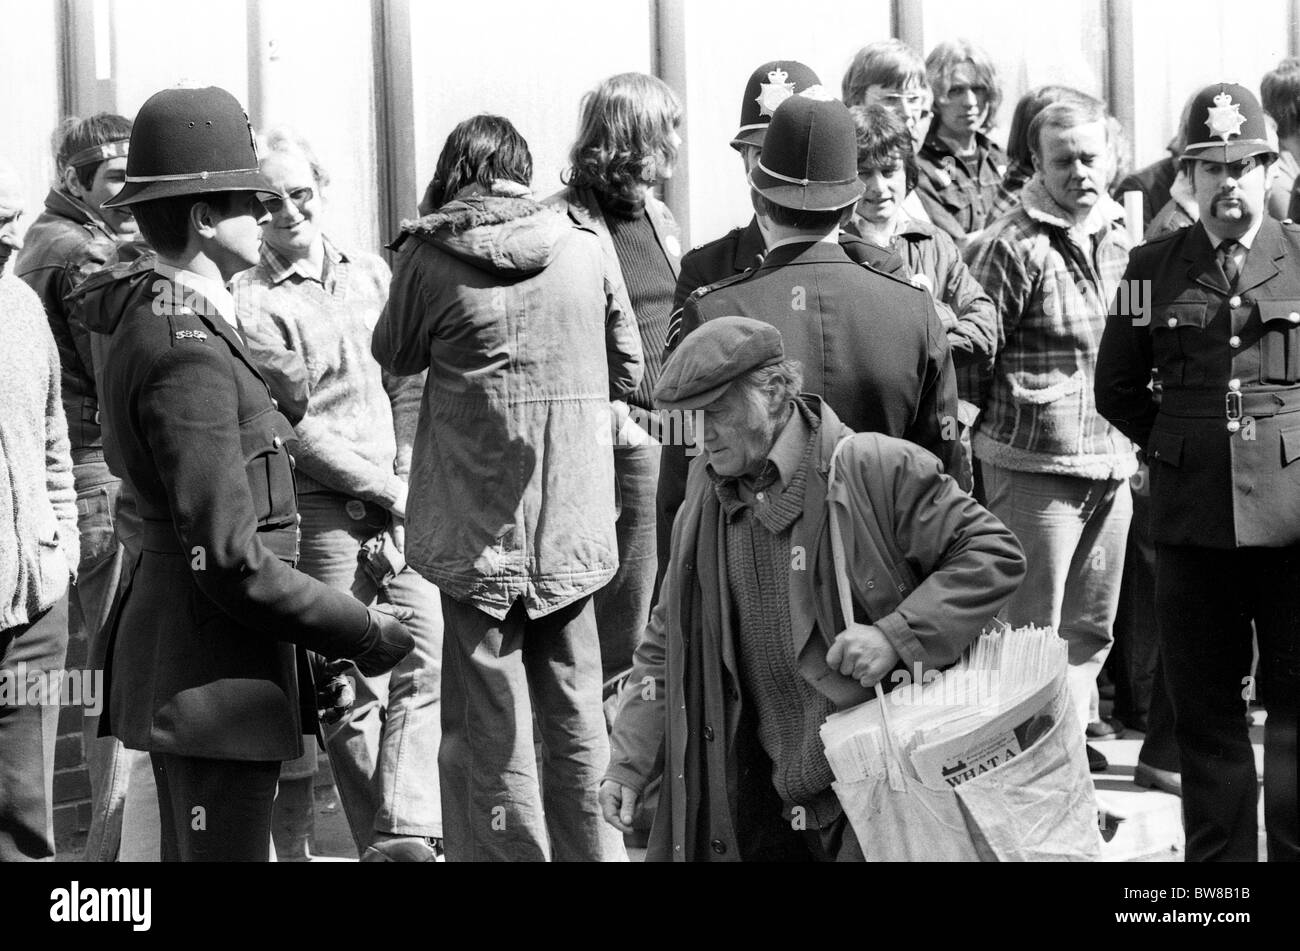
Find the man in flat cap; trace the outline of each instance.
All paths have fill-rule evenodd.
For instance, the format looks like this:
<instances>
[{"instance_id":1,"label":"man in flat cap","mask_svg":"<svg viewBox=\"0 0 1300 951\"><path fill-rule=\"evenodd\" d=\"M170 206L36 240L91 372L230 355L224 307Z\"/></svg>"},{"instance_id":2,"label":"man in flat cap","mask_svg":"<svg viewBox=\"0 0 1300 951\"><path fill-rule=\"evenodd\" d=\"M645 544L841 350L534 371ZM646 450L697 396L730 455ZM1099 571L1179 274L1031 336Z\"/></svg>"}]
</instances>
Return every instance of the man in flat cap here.
<instances>
[{"instance_id":1,"label":"man in flat cap","mask_svg":"<svg viewBox=\"0 0 1300 951\"><path fill-rule=\"evenodd\" d=\"M818 733L827 714L869 698L873 686L899 664L938 668L954 662L1011 594L1024 572L1023 556L1014 536L945 474L936 456L907 441L875 433L854 434L821 398L803 393L799 362L787 358L780 333L769 322L728 314L709 321L684 340L667 364L654 393L659 408L692 413L704 452L690 469L686 499L674 524L670 567L619 706L612 737L613 753L599 796L607 821L627 832L645 789L660 774L663 779L647 860L697 861L861 859L860 848L831 788L832 775ZM827 516L829 504L840 506L855 617L840 616Z\"/></svg>"},{"instance_id":2,"label":"man in flat cap","mask_svg":"<svg viewBox=\"0 0 1300 951\"><path fill-rule=\"evenodd\" d=\"M141 541L107 624L106 717L109 731L129 748L149 751L157 780L164 861L246 861L268 859L271 813L281 761L301 755L303 735L316 733L315 697L304 647L331 658L351 658L367 677L389 670L411 650L412 638L400 622L294 570L298 552L298 520L289 443L294 431L255 365L238 330L228 280L258 262L264 196L282 197L260 173L251 129L241 105L222 88L164 90L143 104L132 132L124 188L106 207L129 206L158 260L150 266L93 275L81 286L81 311L90 330L105 337L95 349L105 453L110 469L125 480L142 520Z\"/></svg>"},{"instance_id":3,"label":"man in flat cap","mask_svg":"<svg viewBox=\"0 0 1300 951\"><path fill-rule=\"evenodd\" d=\"M839 242L841 228L850 220L864 187L858 177L856 135L849 110L817 85L785 99L775 111L749 176L752 202L767 251L761 265L697 290L685 300L680 323L681 339L707 321L723 315L744 315L769 322L780 331L790 355L802 363L808 390L824 398L853 430L879 432L908 439L938 455L946 471L957 471L960 451L955 376L946 334L929 294L905 281L856 264ZM676 507L661 489L661 518L671 523Z\"/></svg>"},{"instance_id":4,"label":"man in flat cap","mask_svg":"<svg viewBox=\"0 0 1300 951\"><path fill-rule=\"evenodd\" d=\"M1197 199L1198 222L1133 250L1101 341L1094 386L1098 410L1145 451L1150 473L1151 534L1156 546L1155 608L1165 680L1173 706L1179 751L1187 861L1254 861L1257 857L1257 777L1245 713L1246 701L1258 697L1267 708L1264 761L1268 859L1300 860L1297 779L1297 706L1300 702L1300 226L1275 221L1266 212L1267 169L1277 157L1257 98L1240 84L1215 83L1197 94L1187 115L1181 165ZM1252 671L1251 620L1258 646L1258 683ZM1154 371L1162 388L1158 399L1149 385Z\"/></svg>"},{"instance_id":5,"label":"man in flat cap","mask_svg":"<svg viewBox=\"0 0 1300 951\"><path fill-rule=\"evenodd\" d=\"M765 234L755 215L746 226L733 229L725 235L690 251L682 258L668 332L666 354L671 354L683 334L684 305L691 293L758 267L767 251ZM821 88L817 75L806 64L791 60L775 60L759 66L751 75L742 98L739 127L730 143L742 159L746 180L757 163L772 117L779 106L790 96ZM672 522L684 494L688 461L687 447L669 441L662 452L656 507L659 576L666 569ZM845 231L837 235L846 254L854 261L874 271L907 278L906 266L898 252L875 245Z\"/></svg>"}]
</instances>

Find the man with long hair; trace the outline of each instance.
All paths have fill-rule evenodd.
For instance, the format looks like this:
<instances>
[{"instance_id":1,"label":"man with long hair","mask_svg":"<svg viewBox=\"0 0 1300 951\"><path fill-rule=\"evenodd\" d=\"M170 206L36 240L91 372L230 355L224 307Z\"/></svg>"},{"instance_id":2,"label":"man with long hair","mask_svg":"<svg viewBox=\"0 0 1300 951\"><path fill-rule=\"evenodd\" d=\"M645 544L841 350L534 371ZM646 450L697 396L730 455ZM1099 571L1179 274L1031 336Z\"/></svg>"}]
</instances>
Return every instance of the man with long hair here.
<instances>
[{"instance_id":1,"label":"man with long hair","mask_svg":"<svg viewBox=\"0 0 1300 951\"><path fill-rule=\"evenodd\" d=\"M616 270L608 270L597 237L531 198L532 159L526 142L505 118L480 114L457 125L444 145L426 201L432 212L402 225L388 302L373 335L372 352L384 368L400 376L428 371L413 452L407 511L406 560L441 591L444 620L442 739L439 756L445 852L449 861L617 860L626 856L617 834L603 823L595 792L610 751L601 701L601 653L592 596L613 577L618 565L609 401L628 397L641 379L641 342L631 315L618 307L625 294ZM533 724L541 731L543 755L539 782Z\"/></svg>"},{"instance_id":2,"label":"man with long hair","mask_svg":"<svg viewBox=\"0 0 1300 951\"><path fill-rule=\"evenodd\" d=\"M932 222L942 228L964 249L969 238L1006 210L1000 187L1007 168L1007 155L986 134L995 122L1003 93L994 63L985 52L964 39L939 43L928 55L926 65L934 100L934 118L917 158L921 173L918 191Z\"/></svg>"},{"instance_id":3,"label":"man with long hair","mask_svg":"<svg viewBox=\"0 0 1300 951\"><path fill-rule=\"evenodd\" d=\"M566 188L546 201L563 208L574 223L597 233L606 263L621 273L623 290L618 309L636 319L646 368L640 385L615 412L630 414L626 423L620 423L614 453L618 506L619 571L594 598L606 681L631 667L632 653L650 614L656 571L655 497L661 457L651 395L662 364L681 254L677 225L666 205L653 193L656 185L672 177L676 161L682 109L676 94L661 79L642 73L624 73L607 78L582 99L579 135L571 148Z\"/></svg>"}]
</instances>

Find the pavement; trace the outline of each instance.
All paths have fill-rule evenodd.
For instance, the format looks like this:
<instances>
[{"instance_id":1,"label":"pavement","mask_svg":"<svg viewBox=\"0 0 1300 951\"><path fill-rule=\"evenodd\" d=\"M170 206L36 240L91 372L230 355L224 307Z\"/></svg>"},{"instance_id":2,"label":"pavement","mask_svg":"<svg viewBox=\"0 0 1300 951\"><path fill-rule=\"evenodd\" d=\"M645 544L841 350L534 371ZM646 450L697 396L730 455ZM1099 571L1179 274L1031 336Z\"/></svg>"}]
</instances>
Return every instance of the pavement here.
<instances>
[{"instance_id":1,"label":"pavement","mask_svg":"<svg viewBox=\"0 0 1300 951\"><path fill-rule=\"evenodd\" d=\"M1108 862L1139 862L1182 861L1184 841L1179 798L1157 790L1139 787L1133 783L1133 774L1144 735L1130 729L1121 738L1092 742L1109 760L1109 770L1093 776L1099 808L1110 818L1105 825L1102 860ZM310 848L311 862L357 862L357 853L334 787L325 773L315 790L315 834ZM1257 774L1263 776L1263 725L1266 714L1261 709L1252 712L1251 738L1255 751ZM85 834L78 834L59 841L56 862L79 862ZM1261 795L1259 809L1260 861L1266 858ZM630 860L642 861L644 849L629 849Z\"/></svg>"}]
</instances>

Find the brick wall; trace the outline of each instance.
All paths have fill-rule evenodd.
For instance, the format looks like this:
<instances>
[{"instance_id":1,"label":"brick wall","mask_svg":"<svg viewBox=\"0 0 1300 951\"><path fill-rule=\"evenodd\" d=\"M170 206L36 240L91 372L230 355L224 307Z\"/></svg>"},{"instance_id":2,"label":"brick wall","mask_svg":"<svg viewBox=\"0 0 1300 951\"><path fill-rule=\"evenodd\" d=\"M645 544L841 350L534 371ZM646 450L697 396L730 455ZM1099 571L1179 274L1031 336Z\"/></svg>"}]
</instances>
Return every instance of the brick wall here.
<instances>
[{"instance_id":1,"label":"brick wall","mask_svg":"<svg viewBox=\"0 0 1300 951\"><path fill-rule=\"evenodd\" d=\"M90 822L90 787L83 746L82 734L84 711L81 706L63 706L60 711L55 760L54 789L54 829L57 840L88 830ZM65 669L72 670L85 668L87 659L87 645L85 635L77 632L70 637Z\"/></svg>"}]
</instances>

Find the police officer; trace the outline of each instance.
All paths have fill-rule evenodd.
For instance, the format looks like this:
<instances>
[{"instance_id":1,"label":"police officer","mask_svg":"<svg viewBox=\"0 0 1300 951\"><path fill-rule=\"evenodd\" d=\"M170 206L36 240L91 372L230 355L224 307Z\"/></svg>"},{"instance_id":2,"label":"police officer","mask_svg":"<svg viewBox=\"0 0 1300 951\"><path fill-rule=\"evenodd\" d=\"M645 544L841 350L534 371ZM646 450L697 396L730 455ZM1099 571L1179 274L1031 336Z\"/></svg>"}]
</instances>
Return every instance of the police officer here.
<instances>
[{"instance_id":1,"label":"police officer","mask_svg":"<svg viewBox=\"0 0 1300 951\"><path fill-rule=\"evenodd\" d=\"M789 97L821 84L817 74L804 64L793 60L775 60L755 68L747 84L742 100L739 128L729 144L741 155L746 177L757 162L774 110ZM674 318L670 326L669 353L680 337L680 311L690 293L699 288L755 267L765 252L764 239L755 216L746 226L733 229L721 237L695 248L683 257L673 305ZM839 236L850 256L861 263L890 274L904 274L904 263L898 254L845 233Z\"/></svg>"},{"instance_id":2,"label":"police officer","mask_svg":"<svg viewBox=\"0 0 1300 951\"><path fill-rule=\"evenodd\" d=\"M301 754L303 734L315 732L316 718L304 646L330 658L352 658L365 676L386 672L411 650L412 639L401 623L294 570L298 538L289 424L257 371L237 329L227 281L258 261L262 195L277 195L260 173L251 129L240 105L227 91L213 87L165 89L143 104L132 132L125 187L108 205L130 206L157 259L153 266L88 281L81 306L90 330L101 334L100 395L107 462L130 488L143 522L142 544L107 625L107 729L129 748L150 751L157 780L164 860L266 860L279 762Z\"/></svg>"},{"instance_id":3,"label":"police officer","mask_svg":"<svg viewBox=\"0 0 1300 951\"><path fill-rule=\"evenodd\" d=\"M692 250L682 258L668 332L666 354L671 354L682 337L684 308L687 298L695 291L743 273L760 265L766 250L765 240L756 215L747 225ZM791 60L777 60L760 65L749 78L742 100L739 127L730 145L740 153L747 177L756 165L775 111L789 96L800 95L810 89L822 90L817 74L803 63ZM656 502L656 524L660 578L668 563L672 522L684 496L689 459L684 445L666 444L662 454ZM849 259L883 274L908 277L907 267L899 254L843 231L837 237Z\"/></svg>"},{"instance_id":4,"label":"police officer","mask_svg":"<svg viewBox=\"0 0 1300 951\"><path fill-rule=\"evenodd\" d=\"M818 90L788 97L775 111L761 154L750 174L751 196L768 251L760 267L695 291L683 305L683 334L712 318L725 315L749 316L772 324L781 331L789 356L803 363L807 392L822 396L851 428L906 438L934 452L951 472L957 451L957 404L953 367L946 336L929 294L906 282L857 265L834 239L864 191L857 175L855 129L848 108Z\"/></svg>"},{"instance_id":5,"label":"police officer","mask_svg":"<svg viewBox=\"0 0 1300 951\"><path fill-rule=\"evenodd\" d=\"M1095 382L1098 410L1144 449L1150 466L1152 531L1156 547L1155 604L1167 683L1173 704L1180 750L1187 860L1255 860L1257 779L1242 701L1252 695L1250 621L1254 622L1259 650L1260 695L1269 709L1265 730L1265 812L1269 859L1298 860L1296 713L1300 682L1300 227L1271 220L1265 209L1267 168L1277 155L1267 139L1264 115L1253 93L1240 85L1219 83L1201 90L1189 111L1181 163L1198 200L1199 222L1134 250L1101 343ZM1158 400L1150 387L1153 368L1164 392Z\"/></svg>"}]
</instances>

